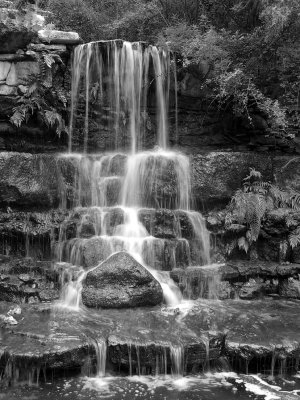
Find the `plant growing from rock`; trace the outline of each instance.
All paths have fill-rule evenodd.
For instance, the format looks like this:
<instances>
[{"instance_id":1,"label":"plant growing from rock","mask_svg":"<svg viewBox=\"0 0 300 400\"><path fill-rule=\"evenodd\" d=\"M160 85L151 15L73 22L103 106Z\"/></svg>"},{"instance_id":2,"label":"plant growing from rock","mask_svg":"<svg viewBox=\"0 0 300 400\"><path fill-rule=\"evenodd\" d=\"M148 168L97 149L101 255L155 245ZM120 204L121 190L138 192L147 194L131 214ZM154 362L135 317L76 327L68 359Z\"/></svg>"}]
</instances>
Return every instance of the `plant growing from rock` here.
<instances>
[{"instance_id":1,"label":"plant growing from rock","mask_svg":"<svg viewBox=\"0 0 300 400\"><path fill-rule=\"evenodd\" d=\"M62 88L57 88L52 86L52 67L57 61L63 63L59 55L49 53L44 50L38 58L40 73L29 77L25 91L17 100L18 104L17 106L13 108L13 114L10 118L10 122L18 128L23 124L27 124L32 117L36 117L38 121L49 128L55 129L55 130L59 137L63 132L67 132L67 127L64 119L62 115L59 111L59 107L65 109L67 104L67 99L66 94Z\"/></svg>"},{"instance_id":2,"label":"plant growing from rock","mask_svg":"<svg viewBox=\"0 0 300 400\"><path fill-rule=\"evenodd\" d=\"M237 190L232 198L227 210L225 221L225 226L228 231L233 233L236 237L227 245L227 253L229 254L236 248L242 249L247 253L251 247L257 240L259 236L263 220L268 212L277 208L284 208L292 210L300 210L300 193L292 191L283 190L271 183L263 181L260 172L251 168L249 174L244 180L242 188ZM289 235L289 243L292 247L296 247L300 242L300 226ZM286 221L287 225L295 223L293 221Z\"/></svg>"}]
</instances>

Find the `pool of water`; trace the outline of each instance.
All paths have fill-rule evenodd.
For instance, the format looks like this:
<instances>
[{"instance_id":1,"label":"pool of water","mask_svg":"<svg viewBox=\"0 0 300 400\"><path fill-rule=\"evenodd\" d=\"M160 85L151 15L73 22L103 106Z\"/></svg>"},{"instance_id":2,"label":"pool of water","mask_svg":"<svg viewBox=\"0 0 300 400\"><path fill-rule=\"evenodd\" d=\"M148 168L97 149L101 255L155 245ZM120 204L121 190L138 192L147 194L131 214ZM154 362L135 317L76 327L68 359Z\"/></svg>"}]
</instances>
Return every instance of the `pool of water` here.
<instances>
[{"instance_id":1,"label":"pool of water","mask_svg":"<svg viewBox=\"0 0 300 400\"><path fill-rule=\"evenodd\" d=\"M88 378L84 377L70 378L61 378L52 383L41 384L40 386L22 386L5 389L0 394L0 400L34 400L47 399L51 400L64 399L76 399L87 400L100 399L123 400L139 399L168 400L246 400L300 399L297 394L300 387L300 376L293 377L289 380L283 379L276 382L271 382L258 376L239 376L233 373L209 373L199 376L177 377L165 376L156 377L144 376L120 377L108 376L104 378Z\"/></svg>"}]
</instances>

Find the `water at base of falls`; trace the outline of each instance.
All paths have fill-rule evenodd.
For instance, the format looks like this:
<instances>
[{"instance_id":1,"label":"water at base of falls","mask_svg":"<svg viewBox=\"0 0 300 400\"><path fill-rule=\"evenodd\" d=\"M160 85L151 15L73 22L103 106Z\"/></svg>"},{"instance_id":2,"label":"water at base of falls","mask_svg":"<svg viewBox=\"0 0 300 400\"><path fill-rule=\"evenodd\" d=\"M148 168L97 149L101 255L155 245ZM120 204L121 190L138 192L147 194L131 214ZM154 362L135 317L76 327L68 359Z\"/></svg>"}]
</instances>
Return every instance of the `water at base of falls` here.
<instances>
[{"instance_id":1,"label":"water at base of falls","mask_svg":"<svg viewBox=\"0 0 300 400\"><path fill-rule=\"evenodd\" d=\"M169 275L170 269L192 265L205 265L210 263L210 239L203 217L191 209L192 203L189 158L182 154L168 149L168 114L171 58L168 51L144 44L119 41L89 43L75 47L72 69L72 95L69 152L67 156L75 167L77 189L71 204L70 217L62 224L58 241L55 245L56 260L68 262L88 270L95 267L116 252L125 251L129 253L152 274L162 287L166 304L174 307L182 302L182 294ZM109 109L110 130L114 133L114 143L116 150L120 149L120 139L125 135L129 140L130 154L116 153L104 155L87 155L92 101L102 112ZM151 151L142 151L146 133L145 117L148 113L148 96L154 90L156 102L156 116L157 148ZM79 308L82 283L85 275L82 271L77 279L64 280L61 303L74 309ZM74 132L80 128L78 115L84 110L84 154L72 154ZM85 253L91 239L101 248L97 261L91 266L86 260ZM68 202L68 187L61 183L61 207L66 207ZM70 224L77 217L76 234L70 235ZM151 215L156 214L159 221L151 222ZM168 232L164 232L166 224Z\"/></svg>"},{"instance_id":2,"label":"water at base of falls","mask_svg":"<svg viewBox=\"0 0 300 400\"><path fill-rule=\"evenodd\" d=\"M197 400L201 399L210 400L250 400L248 398L270 400L290 398L295 400L299 394L299 377L295 386L288 386L282 382L280 386L271 385L261 378L254 376L250 376L251 384L246 377L226 372L221 373L208 373L175 379L171 376L147 377L142 376L122 377L109 376L105 378L59 378L55 384L40 385L40 387L24 386L16 388L4 388L1 393L5 399L16 400L28 398L56 400L62 398L67 398L87 400L92 400L96 398L108 398L116 400L154 400L158 399L167 400Z\"/></svg>"}]
</instances>

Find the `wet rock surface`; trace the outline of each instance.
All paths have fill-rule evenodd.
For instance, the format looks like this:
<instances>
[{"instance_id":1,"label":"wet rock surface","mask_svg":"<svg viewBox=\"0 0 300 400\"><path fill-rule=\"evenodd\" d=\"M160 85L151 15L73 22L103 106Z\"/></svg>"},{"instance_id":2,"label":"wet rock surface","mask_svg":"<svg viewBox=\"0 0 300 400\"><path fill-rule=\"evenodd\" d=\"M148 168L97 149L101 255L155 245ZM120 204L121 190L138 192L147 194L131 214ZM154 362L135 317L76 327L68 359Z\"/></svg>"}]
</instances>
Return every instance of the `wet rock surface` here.
<instances>
[{"instance_id":1,"label":"wet rock surface","mask_svg":"<svg viewBox=\"0 0 300 400\"><path fill-rule=\"evenodd\" d=\"M0 345L1 352L0 367L2 372L9 363L15 372L18 367L20 375L24 378L42 365L45 369L46 376L52 375L48 370L64 368L71 370L86 365L95 366L96 358L96 344L105 341L107 346L107 370L137 373L139 368L141 373L154 373L160 360L165 357L168 372L172 364L171 355L172 349L181 349L184 356L184 370L197 372L202 369L208 358L211 362L227 356L233 365L240 360L239 371L246 371L245 359L250 373L264 363L265 371L271 371L273 356L276 361L274 365L274 373L280 372L280 360L286 360L286 366L291 372L295 366L295 362L300 353L300 346L298 333L300 326L297 301L234 301L230 300L222 302L199 300L189 307L188 311L180 312L171 309L145 308L121 310L106 310L96 311L83 309L79 312L41 305L22 305L20 314L12 314L18 324L10 325L2 321ZM0 302L0 314L5 315L16 306L11 303ZM14 380L13 371L11 376L5 376L9 380Z\"/></svg>"},{"instance_id":2,"label":"wet rock surface","mask_svg":"<svg viewBox=\"0 0 300 400\"><path fill-rule=\"evenodd\" d=\"M95 308L118 308L144 306L151 306L161 303L163 298L162 290L159 284L149 272L131 256L127 253L121 252L113 255L87 274L86 278L83 284L82 299L84 305Z\"/></svg>"},{"instance_id":3,"label":"wet rock surface","mask_svg":"<svg viewBox=\"0 0 300 400\"><path fill-rule=\"evenodd\" d=\"M138 242L137 245L141 246L145 264L157 270L170 271L173 267L184 268L189 265L189 246L185 239L166 239L154 238L149 236ZM127 251L129 244L125 237L104 237L96 236L86 239L72 239L69 243L73 249L77 249L80 256L80 264L85 268L89 268L97 266L99 263L107 259L113 252L122 251Z\"/></svg>"},{"instance_id":4,"label":"wet rock surface","mask_svg":"<svg viewBox=\"0 0 300 400\"><path fill-rule=\"evenodd\" d=\"M85 205L91 195L83 190L89 181L88 173L85 178L82 174L85 168L91 172L92 164L84 166L83 162L88 162L79 157L53 156L43 154L35 155L27 153L15 153L1 152L0 157L0 175L3 182L0 194L0 202L21 205L42 205L48 207L58 203L63 191L67 206L80 205L80 199L76 198L78 189L77 184L81 182L82 194L81 205ZM196 205L201 209L205 203L208 209L226 205L236 189L240 187L243 179L248 174L250 166L256 168L263 174L264 180L271 181L280 173L281 164L277 164L276 158L262 156L254 153L230 152L212 152L192 155L190 159L191 167L192 190L196 200ZM176 204L176 177L174 173L174 162L170 159L167 164L158 157L149 158L149 166L150 170L155 163L157 177L155 175L156 184L147 195L144 204L151 207L158 204L163 207L173 208ZM124 176L126 156L122 154L116 154L109 163L106 177ZM114 186L118 184L116 179L111 179L108 188L108 194L111 199L111 205L116 204L116 200L109 191L113 193L118 192ZM296 176L294 185L286 178L287 186L297 189ZM81 177L78 181L79 174L81 170ZM290 173L290 180L294 177ZM106 169L104 161L103 168ZM91 160L96 158L91 156Z\"/></svg>"},{"instance_id":5,"label":"wet rock surface","mask_svg":"<svg viewBox=\"0 0 300 400\"><path fill-rule=\"evenodd\" d=\"M52 263L48 261L36 261L30 258L19 259L6 256L2 256L0 259L0 301L5 301L14 302L19 304L26 303L31 303L50 302L59 298L60 285L58 279L59 276L52 267Z\"/></svg>"},{"instance_id":6,"label":"wet rock surface","mask_svg":"<svg viewBox=\"0 0 300 400\"><path fill-rule=\"evenodd\" d=\"M51 240L58 236L59 227L66 217L68 213L58 210L54 210L47 212L29 212L13 211L9 206L6 212L0 212L0 252L3 254L10 254L19 257L24 256L29 257L33 257L38 260L50 259L51 254Z\"/></svg>"},{"instance_id":7,"label":"wet rock surface","mask_svg":"<svg viewBox=\"0 0 300 400\"><path fill-rule=\"evenodd\" d=\"M284 280L279 284L279 294L283 297L291 298L296 299L300 299L300 281L293 278L289 278Z\"/></svg>"},{"instance_id":8,"label":"wet rock surface","mask_svg":"<svg viewBox=\"0 0 300 400\"><path fill-rule=\"evenodd\" d=\"M223 264L216 264L205 267L189 267L185 269L176 268L171 271L171 277L179 286L184 295L195 300L199 297L210 298L218 298L221 300L238 297L241 299L257 299L269 295L294 298L299 298L298 292L300 264L284 263L283 264L258 260L256 261L237 260L235 261L229 261Z\"/></svg>"}]
</instances>

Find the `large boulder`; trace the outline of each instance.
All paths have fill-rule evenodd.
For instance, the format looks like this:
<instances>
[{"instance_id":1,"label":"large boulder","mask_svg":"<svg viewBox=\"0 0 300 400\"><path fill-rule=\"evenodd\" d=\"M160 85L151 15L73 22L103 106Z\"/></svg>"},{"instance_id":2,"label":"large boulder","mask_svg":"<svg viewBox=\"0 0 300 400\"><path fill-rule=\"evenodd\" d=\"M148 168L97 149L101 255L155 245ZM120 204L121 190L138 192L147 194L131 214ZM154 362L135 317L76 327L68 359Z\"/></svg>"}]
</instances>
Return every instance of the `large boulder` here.
<instances>
[{"instance_id":1,"label":"large boulder","mask_svg":"<svg viewBox=\"0 0 300 400\"><path fill-rule=\"evenodd\" d=\"M162 302L163 296L161 287L151 274L129 254L125 252L119 252L110 257L93 270L88 273L86 279L83 284L82 297L83 304L89 307L100 308L122 308L127 307L150 306L156 305Z\"/></svg>"}]
</instances>

